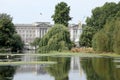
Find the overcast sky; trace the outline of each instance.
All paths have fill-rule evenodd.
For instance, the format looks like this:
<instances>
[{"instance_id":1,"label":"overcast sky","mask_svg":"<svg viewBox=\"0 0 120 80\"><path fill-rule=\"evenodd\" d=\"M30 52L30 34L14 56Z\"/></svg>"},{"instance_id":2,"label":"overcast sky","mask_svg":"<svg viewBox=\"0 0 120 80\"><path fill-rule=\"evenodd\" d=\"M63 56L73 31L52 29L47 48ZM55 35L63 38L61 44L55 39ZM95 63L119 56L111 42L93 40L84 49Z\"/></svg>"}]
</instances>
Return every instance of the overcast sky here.
<instances>
[{"instance_id":1,"label":"overcast sky","mask_svg":"<svg viewBox=\"0 0 120 80\"><path fill-rule=\"evenodd\" d=\"M120 0L0 0L0 13L5 13L10 14L13 18L13 22L16 23L26 23L43 22L49 22L53 23L52 19L51 18L52 14L54 13L55 5L60 2L63 1L67 3L70 7L71 8L70 12L70 16L74 18L69 22L72 23L76 23L76 24L80 22L80 20L83 24L84 23L86 18L87 17L91 15L91 10L98 6L102 6L105 2L114 2L118 3Z\"/></svg>"}]
</instances>

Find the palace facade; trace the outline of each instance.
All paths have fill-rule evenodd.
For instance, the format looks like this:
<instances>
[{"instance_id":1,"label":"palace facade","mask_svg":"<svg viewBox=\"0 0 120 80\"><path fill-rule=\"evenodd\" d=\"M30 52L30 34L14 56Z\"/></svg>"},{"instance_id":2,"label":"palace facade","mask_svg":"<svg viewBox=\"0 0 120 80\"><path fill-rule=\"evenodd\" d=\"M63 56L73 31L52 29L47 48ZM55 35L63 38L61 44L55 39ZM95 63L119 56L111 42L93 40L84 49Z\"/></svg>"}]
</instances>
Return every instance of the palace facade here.
<instances>
[{"instance_id":1,"label":"palace facade","mask_svg":"<svg viewBox=\"0 0 120 80\"><path fill-rule=\"evenodd\" d=\"M52 26L49 22L36 22L32 24L15 24L16 30L17 32L21 37L24 42L26 47L29 48L33 48L30 46L30 42L31 44L33 42L35 38L39 37L42 38L48 31ZM79 39L80 36L82 32L82 28L81 24L75 25L77 24L72 24L71 26L70 24L68 28L70 32L70 37L71 41L75 42L76 44L77 45L78 45Z\"/></svg>"}]
</instances>

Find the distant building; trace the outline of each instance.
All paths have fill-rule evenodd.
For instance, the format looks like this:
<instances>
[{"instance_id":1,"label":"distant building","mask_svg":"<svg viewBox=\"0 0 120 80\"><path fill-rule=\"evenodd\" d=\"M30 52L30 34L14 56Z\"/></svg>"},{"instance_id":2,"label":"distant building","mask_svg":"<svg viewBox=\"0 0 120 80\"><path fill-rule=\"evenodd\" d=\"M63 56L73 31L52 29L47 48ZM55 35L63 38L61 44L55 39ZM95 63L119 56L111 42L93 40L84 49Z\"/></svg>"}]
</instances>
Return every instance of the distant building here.
<instances>
[{"instance_id":1,"label":"distant building","mask_svg":"<svg viewBox=\"0 0 120 80\"><path fill-rule=\"evenodd\" d=\"M19 34L24 42L26 47L28 48L32 48L30 45L30 43L34 41L34 39L38 37L42 38L52 26L49 22L36 22L32 24L15 24L16 30L18 34ZM82 28L81 24L75 25L77 24L72 24L74 25L69 25L69 28L68 26L70 33L70 37L71 41L75 42L76 45L79 46L78 42L79 44L79 38L82 32Z\"/></svg>"},{"instance_id":2,"label":"distant building","mask_svg":"<svg viewBox=\"0 0 120 80\"><path fill-rule=\"evenodd\" d=\"M26 47L30 48L30 46L31 48L30 43L34 41L34 39L38 37L42 38L47 32L51 27L50 23L48 22L36 22L32 24L15 24L16 30L17 32L21 37L24 42Z\"/></svg>"},{"instance_id":3,"label":"distant building","mask_svg":"<svg viewBox=\"0 0 120 80\"><path fill-rule=\"evenodd\" d=\"M82 27L81 23L77 24L78 25L75 24L69 25L70 37L71 41L73 41L76 45L78 48L79 44L79 39L82 33Z\"/></svg>"}]
</instances>

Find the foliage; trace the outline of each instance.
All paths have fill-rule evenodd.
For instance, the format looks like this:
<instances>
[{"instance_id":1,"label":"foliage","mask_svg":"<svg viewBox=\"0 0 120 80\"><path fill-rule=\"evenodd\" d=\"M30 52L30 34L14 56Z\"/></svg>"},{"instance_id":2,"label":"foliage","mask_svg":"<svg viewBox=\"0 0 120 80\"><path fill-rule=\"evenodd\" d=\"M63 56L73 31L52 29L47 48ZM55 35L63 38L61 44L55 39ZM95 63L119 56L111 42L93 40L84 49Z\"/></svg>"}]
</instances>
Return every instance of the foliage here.
<instances>
[{"instance_id":1,"label":"foliage","mask_svg":"<svg viewBox=\"0 0 120 80\"><path fill-rule=\"evenodd\" d=\"M13 39L12 40L13 35L15 32L15 28L13 22L12 24L12 19L9 15L5 14L0 14L0 47L3 47L10 48L11 44L12 46L12 41Z\"/></svg>"},{"instance_id":2,"label":"foliage","mask_svg":"<svg viewBox=\"0 0 120 80\"><path fill-rule=\"evenodd\" d=\"M21 52L24 46L24 43L21 38L18 34L14 34L13 36L13 40L14 40L12 43L12 47L11 48L12 52L17 52L17 51Z\"/></svg>"},{"instance_id":3,"label":"foliage","mask_svg":"<svg viewBox=\"0 0 120 80\"><path fill-rule=\"evenodd\" d=\"M71 49L72 44L70 40L70 35L68 30L65 26L58 24L57 24L53 26L48 32L45 36L44 35L39 44L39 52L44 52L55 51L53 50L57 51L61 51Z\"/></svg>"},{"instance_id":4,"label":"foliage","mask_svg":"<svg viewBox=\"0 0 120 80\"><path fill-rule=\"evenodd\" d=\"M115 29L113 33L114 34L113 37L114 45L113 43L113 48L114 52L119 53L120 55L120 17L118 20L117 18L117 22L116 20L113 25L115 26Z\"/></svg>"},{"instance_id":5,"label":"foliage","mask_svg":"<svg viewBox=\"0 0 120 80\"><path fill-rule=\"evenodd\" d=\"M92 10L92 14L90 18L89 16L86 21L88 27L92 27L94 30L95 31L90 30L84 34L85 30L84 32L85 28L83 31L83 33L80 39L80 41L81 39L80 44L85 46L88 47L88 46L91 47L91 44L88 43L91 43L94 35L95 34L101 30L103 27L104 29L104 27L108 21L119 15L120 15L120 2L117 4L113 2L109 3L108 2L106 3L102 6L100 7L96 7L96 8ZM94 33L92 34L87 38L86 36L89 35L86 33ZM111 51L112 51L112 49L108 50ZM112 45L112 41L111 44L109 45ZM111 40L107 41L110 42L110 41ZM110 46L111 48L113 47L111 46ZM86 42L86 46L85 44Z\"/></svg>"},{"instance_id":6,"label":"foliage","mask_svg":"<svg viewBox=\"0 0 120 80\"><path fill-rule=\"evenodd\" d=\"M55 7L55 12L53 16L52 17L55 24L62 24L66 26L68 26L68 21L72 19L71 18L69 15L70 7L66 4L68 3L62 2L58 3Z\"/></svg>"},{"instance_id":7,"label":"foliage","mask_svg":"<svg viewBox=\"0 0 120 80\"><path fill-rule=\"evenodd\" d=\"M120 53L119 51L120 49L120 43L119 45L120 41L120 36L119 38L120 32L120 22L119 24L120 18L116 17L106 23L102 31L101 29L97 34L96 33L93 39L93 46L94 50L99 51L107 51L111 52L115 51L116 53Z\"/></svg>"},{"instance_id":8,"label":"foliage","mask_svg":"<svg viewBox=\"0 0 120 80\"><path fill-rule=\"evenodd\" d=\"M120 2L117 4L113 2L109 3L108 2L106 3L101 7L97 7L92 11L92 15L89 19L88 17L86 21L87 25L88 26L93 27L98 30L102 29L104 25L105 25L107 20L113 17L115 17L115 16L118 12L119 10L120 12Z\"/></svg>"},{"instance_id":9,"label":"foliage","mask_svg":"<svg viewBox=\"0 0 120 80\"><path fill-rule=\"evenodd\" d=\"M23 46L23 43L19 35L16 34L15 27L13 23L12 22L12 18L10 17L11 16L3 13L1 14L0 15L0 48L7 50L10 50L8 51L12 50L13 51L22 50Z\"/></svg>"},{"instance_id":10,"label":"foliage","mask_svg":"<svg viewBox=\"0 0 120 80\"><path fill-rule=\"evenodd\" d=\"M93 39L93 47L95 51L107 51L108 49L108 43L109 45L108 40L108 36L103 32L105 31L101 31L98 33L96 33Z\"/></svg>"},{"instance_id":11,"label":"foliage","mask_svg":"<svg viewBox=\"0 0 120 80\"><path fill-rule=\"evenodd\" d=\"M39 37L35 38L33 42L31 44L33 47L34 45L36 50L37 46L39 46L39 43L41 39L42 38L37 38Z\"/></svg>"},{"instance_id":12,"label":"foliage","mask_svg":"<svg viewBox=\"0 0 120 80\"><path fill-rule=\"evenodd\" d=\"M81 35L79 40L79 44L80 46L91 47L92 45L92 37L95 32L95 29L94 28L85 26L83 29L83 31Z\"/></svg>"}]
</instances>

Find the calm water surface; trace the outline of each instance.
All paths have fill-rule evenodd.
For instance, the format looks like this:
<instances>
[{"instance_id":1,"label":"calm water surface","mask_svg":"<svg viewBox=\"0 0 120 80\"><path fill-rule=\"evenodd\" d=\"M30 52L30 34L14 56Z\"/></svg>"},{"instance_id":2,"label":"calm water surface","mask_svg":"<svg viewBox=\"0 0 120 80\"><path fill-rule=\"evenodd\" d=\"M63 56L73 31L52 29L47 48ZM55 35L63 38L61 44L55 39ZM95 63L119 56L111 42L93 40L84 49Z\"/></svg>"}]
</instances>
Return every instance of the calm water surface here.
<instances>
[{"instance_id":1,"label":"calm water surface","mask_svg":"<svg viewBox=\"0 0 120 80\"><path fill-rule=\"evenodd\" d=\"M101 57L95 58L80 57L76 56L68 57L52 57L54 56L47 57L29 56L22 56L20 57L15 57L14 60L20 60L28 62L26 61L56 61L57 63L58 64L44 65L45 64L37 65L39 64L31 65L5 65L1 65L0 68L0 80L120 80L120 75L119 77L120 71L120 66L119 68L120 62L120 58L111 58L107 57L105 58Z\"/></svg>"}]
</instances>

